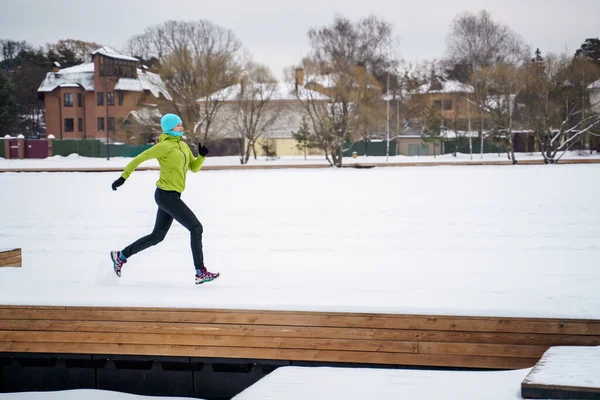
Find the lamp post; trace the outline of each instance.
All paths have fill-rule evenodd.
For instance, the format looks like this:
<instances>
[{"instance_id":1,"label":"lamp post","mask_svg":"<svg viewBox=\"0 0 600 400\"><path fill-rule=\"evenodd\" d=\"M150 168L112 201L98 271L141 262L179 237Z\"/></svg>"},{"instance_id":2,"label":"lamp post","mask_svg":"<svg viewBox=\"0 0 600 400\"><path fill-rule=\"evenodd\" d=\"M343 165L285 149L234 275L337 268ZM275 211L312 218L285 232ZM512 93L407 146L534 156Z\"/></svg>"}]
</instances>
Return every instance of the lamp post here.
<instances>
[{"instance_id":1,"label":"lamp post","mask_svg":"<svg viewBox=\"0 0 600 400\"><path fill-rule=\"evenodd\" d=\"M386 162L389 161L389 153L390 131L390 113L389 104L390 100L389 87L389 71L387 74L387 81L386 102L387 125L386 142Z\"/></svg>"},{"instance_id":2,"label":"lamp post","mask_svg":"<svg viewBox=\"0 0 600 400\"><path fill-rule=\"evenodd\" d=\"M106 140L106 144L107 160L110 160L110 156L109 135L108 111L108 82L112 80L106 77L105 82L104 100L105 104L105 120Z\"/></svg>"}]
</instances>

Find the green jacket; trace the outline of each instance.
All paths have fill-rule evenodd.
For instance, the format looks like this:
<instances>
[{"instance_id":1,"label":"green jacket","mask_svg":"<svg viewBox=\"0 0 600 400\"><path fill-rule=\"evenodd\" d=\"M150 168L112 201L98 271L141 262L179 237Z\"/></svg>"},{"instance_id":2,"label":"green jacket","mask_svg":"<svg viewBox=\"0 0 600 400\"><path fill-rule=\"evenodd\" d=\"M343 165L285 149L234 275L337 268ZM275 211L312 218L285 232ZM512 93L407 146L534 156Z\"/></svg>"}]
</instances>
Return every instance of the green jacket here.
<instances>
[{"instance_id":1,"label":"green jacket","mask_svg":"<svg viewBox=\"0 0 600 400\"><path fill-rule=\"evenodd\" d=\"M126 180L136 168L143 162L152 159L158 159L160 167L160 177L156 184L158 188L169 191L183 192L185 188L186 176L188 169L194 172L198 172L201 168L206 158L201 156L194 157L189 147L186 143L181 141L181 137L176 137L163 133L159 138L159 142L155 145L136 156L125 168L121 176Z\"/></svg>"}]
</instances>

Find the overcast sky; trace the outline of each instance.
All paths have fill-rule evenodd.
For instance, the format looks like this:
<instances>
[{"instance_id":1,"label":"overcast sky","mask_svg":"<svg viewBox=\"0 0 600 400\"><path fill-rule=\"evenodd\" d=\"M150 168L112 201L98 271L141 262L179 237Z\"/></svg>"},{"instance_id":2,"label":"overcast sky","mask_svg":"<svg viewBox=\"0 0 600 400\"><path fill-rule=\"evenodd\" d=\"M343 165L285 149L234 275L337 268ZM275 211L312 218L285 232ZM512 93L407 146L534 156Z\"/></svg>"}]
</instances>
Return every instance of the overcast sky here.
<instances>
[{"instance_id":1,"label":"overcast sky","mask_svg":"<svg viewBox=\"0 0 600 400\"><path fill-rule=\"evenodd\" d=\"M283 68L298 63L309 50L307 35L309 28L330 25L336 14L355 20L373 14L394 25L394 34L400 38L399 53L404 60L413 62L443 57L446 47L446 38L452 21L456 15L465 11L476 12L482 9L488 10L495 21L505 24L518 33L534 49L539 47L543 53L567 51L572 54L587 38L600 36L600 0L331 0L100 0L0 0L0 38L25 40L38 46L66 38L91 41L121 49L131 36L143 32L146 27L171 19L180 20L206 19L232 30L252 54L254 61L268 65L276 75L280 77Z\"/></svg>"}]
</instances>

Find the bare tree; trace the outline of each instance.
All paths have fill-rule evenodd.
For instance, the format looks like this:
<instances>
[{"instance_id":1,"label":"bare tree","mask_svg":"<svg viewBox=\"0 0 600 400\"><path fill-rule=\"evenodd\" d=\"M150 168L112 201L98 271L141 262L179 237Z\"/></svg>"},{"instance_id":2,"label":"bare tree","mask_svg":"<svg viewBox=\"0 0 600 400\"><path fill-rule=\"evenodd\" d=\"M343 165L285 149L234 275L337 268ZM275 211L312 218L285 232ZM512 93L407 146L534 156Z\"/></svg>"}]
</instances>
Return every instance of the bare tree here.
<instances>
[{"instance_id":1,"label":"bare tree","mask_svg":"<svg viewBox=\"0 0 600 400\"><path fill-rule=\"evenodd\" d=\"M457 16L453 21L451 30L447 38L447 58L454 66L458 65L467 70L458 75L469 76L473 72L497 64L519 64L528 58L529 50L518 34L511 30L508 26L497 23L493 21L489 12L482 9L478 14L466 12Z\"/></svg>"},{"instance_id":2,"label":"bare tree","mask_svg":"<svg viewBox=\"0 0 600 400\"><path fill-rule=\"evenodd\" d=\"M500 140L506 147L508 158L512 160L515 165L517 162L514 152L514 144L513 119L516 94L520 91L522 84L522 78L520 70L508 64L497 64L490 67L485 67L480 71L474 74L474 80L485 80L487 94L481 106L491 119L492 125L491 132L492 136Z\"/></svg>"},{"instance_id":3,"label":"bare tree","mask_svg":"<svg viewBox=\"0 0 600 400\"><path fill-rule=\"evenodd\" d=\"M95 42L90 42L73 39L64 39L52 44L47 44L46 47L49 54L55 54L61 59L66 64L61 66L67 67L71 64L76 64L86 62L91 62L91 54L103 46Z\"/></svg>"},{"instance_id":4,"label":"bare tree","mask_svg":"<svg viewBox=\"0 0 600 400\"><path fill-rule=\"evenodd\" d=\"M159 71L173 97L171 106L182 118L189 131L188 135L195 139L207 140L213 131L213 123L218 110L223 104L224 98L215 97L214 94L238 81L245 55L241 43L232 31L205 20L191 22L179 21L171 21L147 28L143 34L132 37L127 44L127 51L131 54L147 60L156 58L160 64ZM202 107L198 107L197 100L203 100Z\"/></svg>"},{"instance_id":5,"label":"bare tree","mask_svg":"<svg viewBox=\"0 0 600 400\"><path fill-rule=\"evenodd\" d=\"M343 146L345 142L358 137L365 137L380 124L381 112L377 121L373 121L374 111L386 106L381 98L381 84L378 80L393 71L397 64L395 51L396 39L392 34L392 25L373 16L354 22L338 16L330 26L310 29L308 34L311 51L309 56L303 60L302 66L306 74L305 88L294 91L308 113L314 138L311 143L324 151L329 162L333 165L341 167ZM295 80L295 75L289 70L288 79ZM322 95L328 96L325 101Z\"/></svg>"},{"instance_id":6,"label":"bare tree","mask_svg":"<svg viewBox=\"0 0 600 400\"><path fill-rule=\"evenodd\" d=\"M548 56L544 63L536 67L529 66L529 75L535 74L533 89L534 101L532 105L537 111L535 120L532 125L546 163L556 163L569 150L577 146L587 147L590 135L597 135L600 124L600 116L592 110L587 87L590 83L600 78L600 68L593 61L580 57L569 58L565 53L558 56L552 55Z\"/></svg>"},{"instance_id":7,"label":"bare tree","mask_svg":"<svg viewBox=\"0 0 600 400\"><path fill-rule=\"evenodd\" d=\"M592 132L597 128L600 128L600 116L597 114L592 114L584 117L584 110L580 109L572 109L563 122L558 130L550 130L545 134L541 134L539 138L542 144L542 154L547 164L554 164L558 162L567 151L571 149L574 144L583 136L590 133L600 137L600 134Z\"/></svg>"},{"instance_id":8,"label":"bare tree","mask_svg":"<svg viewBox=\"0 0 600 400\"><path fill-rule=\"evenodd\" d=\"M239 89L233 112L233 126L246 144L240 156L240 162L246 165L252 152L256 160L257 155L255 146L260 139L266 137L274 126L282 113L284 112L285 105L279 104L274 104L272 100L278 89L279 84L266 66L250 63L246 68L246 72L239 85Z\"/></svg>"}]
</instances>

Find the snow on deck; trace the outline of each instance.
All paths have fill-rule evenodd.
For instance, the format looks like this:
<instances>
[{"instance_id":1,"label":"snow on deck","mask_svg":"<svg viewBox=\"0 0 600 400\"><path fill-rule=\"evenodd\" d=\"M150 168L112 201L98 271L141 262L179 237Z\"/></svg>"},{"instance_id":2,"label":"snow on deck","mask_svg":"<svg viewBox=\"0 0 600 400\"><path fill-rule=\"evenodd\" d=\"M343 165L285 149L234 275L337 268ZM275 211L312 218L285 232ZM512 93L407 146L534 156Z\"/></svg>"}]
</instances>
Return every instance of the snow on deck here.
<instances>
[{"instance_id":1,"label":"snow on deck","mask_svg":"<svg viewBox=\"0 0 600 400\"><path fill-rule=\"evenodd\" d=\"M232 399L237 400L281 400L332 399L349 400L382 399L430 400L439 399L452 399L521 400L519 385L530 369L507 371L479 372L382 369L314 367L280 367Z\"/></svg>"},{"instance_id":2,"label":"snow on deck","mask_svg":"<svg viewBox=\"0 0 600 400\"><path fill-rule=\"evenodd\" d=\"M600 346L594 347L556 346L547 350L541 359L524 380L524 384L530 385L560 387L583 388L596 388L600 394Z\"/></svg>"},{"instance_id":3,"label":"snow on deck","mask_svg":"<svg viewBox=\"0 0 600 400\"><path fill-rule=\"evenodd\" d=\"M212 171L188 174L186 190L182 197L203 224L205 260L209 269L223 272L222 278L205 288L195 288L188 232L176 222L162 243L130 258L119 280L114 275L108 251L121 248L152 230L156 213L154 194L158 171L136 171L116 193L109 188L120 173L0 173L0 187L12 189L3 193L3 206L0 210L0 244L23 249L23 268L0 270L0 304L13 304L292 310L518 317L600 318L600 272L595 261L600 254L600 186L596 185L600 165L591 165L405 168Z\"/></svg>"}]
</instances>

